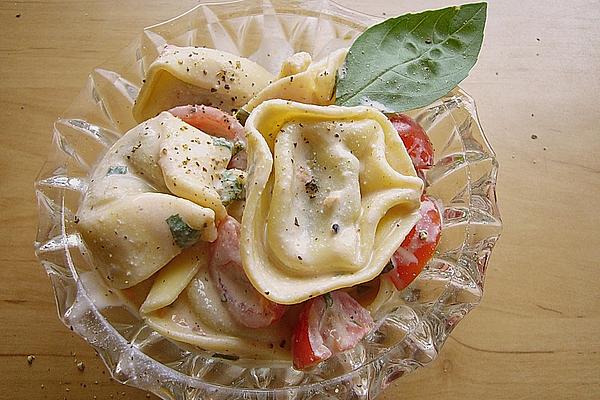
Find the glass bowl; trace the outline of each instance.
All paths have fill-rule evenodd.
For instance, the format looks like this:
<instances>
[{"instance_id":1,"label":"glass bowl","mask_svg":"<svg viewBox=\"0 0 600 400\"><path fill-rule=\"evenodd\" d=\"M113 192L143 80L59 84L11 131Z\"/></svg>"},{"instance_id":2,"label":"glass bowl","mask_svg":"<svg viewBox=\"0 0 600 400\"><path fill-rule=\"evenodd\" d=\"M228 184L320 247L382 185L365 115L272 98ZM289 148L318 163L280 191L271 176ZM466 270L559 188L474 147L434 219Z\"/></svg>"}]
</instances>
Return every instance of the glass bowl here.
<instances>
[{"instance_id":1,"label":"glass bowl","mask_svg":"<svg viewBox=\"0 0 600 400\"><path fill-rule=\"evenodd\" d=\"M120 136L136 124L131 115L131 109L147 68L164 43L213 47L250 58L275 73L283 59L295 52L306 51L318 59L339 48L349 46L357 35L379 19L347 9L329 0L244 0L225 3L201 4L181 16L148 28L124 51L91 73L80 95L53 128L53 150L35 183L39 213L39 228L35 245L36 253L53 284L59 316L65 324L95 348L116 380L151 392L165 399L359 399L374 398L394 380L434 360L453 328L481 300L487 263L501 229L501 222L496 203L495 187L497 168L495 156L481 129L473 100L459 88L427 107L410 113L428 132L435 148L435 166L424 175L428 194L439 200L443 216L442 238L435 257L413 283L402 291L383 291L385 302L374 314L378 327L354 349L335 356L308 372L299 372L286 365L263 365L230 360L166 339L148 327L139 316L130 295L108 287L94 271L93 260L78 233L76 212L94 165Z\"/></svg>"}]
</instances>

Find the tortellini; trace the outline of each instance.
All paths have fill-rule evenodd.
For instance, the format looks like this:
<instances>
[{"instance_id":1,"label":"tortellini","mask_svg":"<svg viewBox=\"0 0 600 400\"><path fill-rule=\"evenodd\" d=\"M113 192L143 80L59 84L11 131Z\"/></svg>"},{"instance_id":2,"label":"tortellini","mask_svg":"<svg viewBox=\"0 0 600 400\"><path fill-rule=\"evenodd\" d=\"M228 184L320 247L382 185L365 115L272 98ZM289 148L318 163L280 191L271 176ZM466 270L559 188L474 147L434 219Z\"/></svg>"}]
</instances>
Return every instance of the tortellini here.
<instances>
[{"instance_id":1,"label":"tortellini","mask_svg":"<svg viewBox=\"0 0 600 400\"><path fill-rule=\"evenodd\" d=\"M191 104L202 104L215 107L230 113L240 108L272 81L273 77L269 72L251 60L213 49L192 47L180 47L167 45L159 57L150 66L147 72L145 82L136 100L133 110L134 117L139 123L175 106Z\"/></svg>"},{"instance_id":2,"label":"tortellini","mask_svg":"<svg viewBox=\"0 0 600 400\"><path fill-rule=\"evenodd\" d=\"M279 75L279 79L270 84L248 102L242 109L249 113L262 102L271 99L279 99L290 100L308 104L323 105L333 104L335 100L335 84L337 71L343 63L348 49L341 49L334 52L327 57L317 62L312 62L311 56L307 53L297 53L284 61Z\"/></svg>"},{"instance_id":3,"label":"tortellini","mask_svg":"<svg viewBox=\"0 0 600 400\"><path fill-rule=\"evenodd\" d=\"M211 136L199 130L168 113L164 112L129 131L108 151L94 171L78 213L80 233L95 257L95 262L105 278L118 288L130 287L151 276L186 248L200 241L214 241L217 235L216 224L227 215L224 202L230 198L223 189L234 175L242 181L246 172L235 170L225 170L232 155L232 144L224 139Z\"/></svg>"},{"instance_id":4,"label":"tortellini","mask_svg":"<svg viewBox=\"0 0 600 400\"><path fill-rule=\"evenodd\" d=\"M201 242L185 250L171 261L157 273L150 291L140 309L141 314L150 313L173 303L194 277L200 268L207 268L209 257L209 248L206 242Z\"/></svg>"},{"instance_id":5,"label":"tortellini","mask_svg":"<svg viewBox=\"0 0 600 400\"><path fill-rule=\"evenodd\" d=\"M179 293L181 282L180 275L174 274L161 281L161 286L171 288L166 302L177 296L177 300L165 307L153 310L144 315L149 326L166 337L225 355L227 357L234 359L241 357L248 359L276 361L290 361L290 340L293 321L298 315L294 312L288 312L283 319L266 328L249 329L236 321L230 314L209 272L206 254L201 250L196 252L196 259L192 256L185 258L190 264L186 271L197 269L197 273L183 291Z\"/></svg>"},{"instance_id":6,"label":"tortellini","mask_svg":"<svg viewBox=\"0 0 600 400\"><path fill-rule=\"evenodd\" d=\"M163 173L165 182L168 188L173 194L214 210L218 220L222 220L227 214L225 206L231 202L232 193L222 188L228 187L231 177L234 173L243 177L246 173L236 170L225 170L232 156L232 143L222 138L213 137L182 122L173 117L169 119L175 126L171 127L168 139L163 141L160 150L160 158L158 162Z\"/></svg>"},{"instance_id":7,"label":"tortellini","mask_svg":"<svg viewBox=\"0 0 600 400\"><path fill-rule=\"evenodd\" d=\"M220 354L224 358L289 362L292 333L302 306L289 306L322 294L366 282L378 276L417 220L423 186L395 129L384 115L370 107L334 107L336 73L343 63L348 50L342 49L315 63L308 53L298 53L285 60L276 78L253 61L212 49L167 45L158 59L151 64L133 110L135 120L146 121L129 131L109 149L94 171L77 214L80 234L94 257L95 266L111 287L132 291L142 286L151 287L139 311L149 326L168 338ZM230 113L241 108L248 113L246 150L241 124L234 135L205 131L216 125L231 131L231 126L220 120L234 117L200 105L211 106ZM266 323L254 324L256 312L249 300L275 307ZM235 234L225 238L217 231L227 227L227 221L235 226ZM215 261L224 256L219 248L228 247L231 259L215 267ZM217 112L209 116L199 115L207 110ZM246 312L241 319L234 311ZM243 269L248 279L237 271Z\"/></svg>"},{"instance_id":8,"label":"tortellini","mask_svg":"<svg viewBox=\"0 0 600 400\"><path fill-rule=\"evenodd\" d=\"M295 304L314 296L371 280L379 274L417 220L423 183L417 176L406 150L393 126L381 112L369 107L316 106L280 100L269 100L257 107L246 122L249 166L246 208L242 219L241 250L243 266L253 285L269 299L280 304Z\"/></svg>"}]
</instances>

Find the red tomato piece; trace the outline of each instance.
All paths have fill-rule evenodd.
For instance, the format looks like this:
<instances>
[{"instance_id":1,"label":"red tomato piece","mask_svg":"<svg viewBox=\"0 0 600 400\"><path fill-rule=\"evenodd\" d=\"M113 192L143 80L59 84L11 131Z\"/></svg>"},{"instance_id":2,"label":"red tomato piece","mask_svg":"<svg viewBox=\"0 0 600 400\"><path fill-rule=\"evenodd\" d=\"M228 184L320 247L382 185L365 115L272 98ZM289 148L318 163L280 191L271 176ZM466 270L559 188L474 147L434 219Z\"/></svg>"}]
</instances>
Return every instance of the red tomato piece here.
<instances>
[{"instance_id":1,"label":"red tomato piece","mask_svg":"<svg viewBox=\"0 0 600 400\"><path fill-rule=\"evenodd\" d=\"M441 233L441 215L435 203L431 198L424 196L419 211L421 218L406 237L401 245L393 255L391 261L394 267L388 274L397 289L401 290L408 286L417 276L432 257L439 242Z\"/></svg>"},{"instance_id":2,"label":"red tomato piece","mask_svg":"<svg viewBox=\"0 0 600 400\"><path fill-rule=\"evenodd\" d=\"M294 367L298 369L309 368L339 352L351 349L373 328L374 324L370 313L348 294L342 291L337 291L309 300L304 303L297 323L294 330L292 341L292 351Z\"/></svg>"},{"instance_id":3,"label":"red tomato piece","mask_svg":"<svg viewBox=\"0 0 600 400\"><path fill-rule=\"evenodd\" d=\"M414 120L405 114L397 113L389 116L389 120L397 131L406 148L411 159L414 165L416 170L427 169L433 166L433 157L434 153L432 144L424 129Z\"/></svg>"},{"instance_id":4,"label":"red tomato piece","mask_svg":"<svg viewBox=\"0 0 600 400\"><path fill-rule=\"evenodd\" d=\"M244 128L235 117L224 112L216 108L202 105L187 105L173 108L169 110L171 114L181 119L185 122L210 135L225 138L234 142L238 142L242 143L244 149L246 144L245 132ZM233 156L229 164L229 168L236 168L244 170L246 167L246 152L243 150Z\"/></svg>"},{"instance_id":5,"label":"red tomato piece","mask_svg":"<svg viewBox=\"0 0 600 400\"><path fill-rule=\"evenodd\" d=\"M209 266L209 271L228 309L234 319L243 325L250 328L259 328L268 326L280 319L286 311L286 306L275 303L267 299L254 288L246 275L241 263L239 243L240 225L234 218L229 216L218 226L218 237L211 245L211 258Z\"/></svg>"},{"instance_id":6,"label":"red tomato piece","mask_svg":"<svg viewBox=\"0 0 600 400\"><path fill-rule=\"evenodd\" d=\"M245 140L245 135L243 127L236 118L216 108L202 105L187 105L175 107L169 110L171 114L181 119L185 122L208 134L233 140Z\"/></svg>"}]
</instances>

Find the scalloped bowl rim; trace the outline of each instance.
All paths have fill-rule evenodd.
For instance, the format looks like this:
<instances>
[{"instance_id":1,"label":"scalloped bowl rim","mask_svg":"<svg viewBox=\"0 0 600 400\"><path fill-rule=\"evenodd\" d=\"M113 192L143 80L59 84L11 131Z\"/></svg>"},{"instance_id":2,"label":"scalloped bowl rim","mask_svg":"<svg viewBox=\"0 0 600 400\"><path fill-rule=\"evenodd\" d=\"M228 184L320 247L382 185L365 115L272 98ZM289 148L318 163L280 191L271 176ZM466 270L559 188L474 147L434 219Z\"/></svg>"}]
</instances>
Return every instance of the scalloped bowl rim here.
<instances>
[{"instance_id":1,"label":"scalloped bowl rim","mask_svg":"<svg viewBox=\"0 0 600 400\"><path fill-rule=\"evenodd\" d=\"M215 383L207 382L200 378L184 374L156 360L136 347L132 346L130 348L137 356L157 367L167 368L169 373L179 378L187 384L195 388L206 388L210 390L228 391L232 394L246 393L250 394L281 393L287 393L291 391L316 389L341 382L358 371L383 359L403 344L403 339L376 356L355 368L340 375L317 382L312 383L265 389L257 388L243 388ZM78 278L78 273L71 256L71 248L65 244L64 249L69 269L73 275L72 279L76 282L77 296L82 295L94 311L96 317L103 321L110 330L112 335L125 345L129 343L112 325L100 311ZM230 5L247 3L247 0L232 0L224 2L202 2L190 9L172 18L144 28L145 31L163 27L169 24L175 23L182 18L192 13L201 7ZM334 0L326 0L339 8L351 14L373 20L381 20L382 18L374 15L358 11L345 6ZM66 239L64 193L62 197L63 202L60 207L61 231L63 240ZM59 300L55 295L59 317L68 328L65 316L60 313ZM493 150L483 132L482 136L488 151L494 156ZM49 157L37 178L36 183L41 179L42 172L47 165L53 163ZM115 374L103 356L102 359L113 378ZM39 260L42 261L39 251L40 242L36 242L36 254ZM120 54L118 51L99 66L105 64ZM474 100L466 93L467 98L471 101L471 105L475 108ZM101 349L102 346L87 342L94 348ZM461 246L460 253L463 254L466 239ZM472 223L470 217L465 224L468 228ZM350 18L347 16L339 16L331 15L335 17ZM493 185L493 196L495 197L495 185ZM477 123L481 126L476 112ZM135 45L135 40L128 45ZM350 21L356 22L362 25L360 21ZM494 161L497 166L497 161L494 157ZM53 282L53 291L56 289ZM469 180L469 187L472 182ZM82 337L87 341L86 337Z\"/></svg>"}]
</instances>

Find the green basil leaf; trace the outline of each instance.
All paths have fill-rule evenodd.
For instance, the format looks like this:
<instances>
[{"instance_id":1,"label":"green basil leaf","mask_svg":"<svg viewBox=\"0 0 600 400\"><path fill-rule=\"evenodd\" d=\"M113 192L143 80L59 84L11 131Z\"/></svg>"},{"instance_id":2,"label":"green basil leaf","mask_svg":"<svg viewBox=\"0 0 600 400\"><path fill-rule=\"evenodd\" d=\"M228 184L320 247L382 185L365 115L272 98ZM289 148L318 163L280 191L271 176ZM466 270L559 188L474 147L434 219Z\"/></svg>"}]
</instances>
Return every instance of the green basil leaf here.
<instances>
[{"instance_id":1,"label":"green basil leaf","mask_svg":"<svg viewBox=\"0 0 600 400\"><path fill-rule=\"evenodd\" d=\"M195 244L199 240L200 236L200 231L196 230L192 228L181 218L179 214L175 214L166 219L166 223L167 223L170 229L173 238L176 244L182 249L187 248Z\"/></svg>"},{"instance_id":2,"label":"green basil leaf","mask_svg":"<svg viewBox=\"0 0 600 400\"><path fill-rule=\"evenodd\" d=\"M237 120L241 123L239 124L245 125L245 123L248 117L249 117L249 113L250 112L246 111L243 107L236 111L234 115Z\"/></svg>"},{"instance_id":3,"label":"green basil leaf","mask_svg":"<svg viewBox=\"0 0 600 400\"><path fill-rule=\"evenodd\" d=\"M237 200L244 200L246 195L245 190L245 182L244 177L229 170L225 170L221 175L221 179L222 188L217 190L221 198L223 205L226 206Z\"/></svg>"},{"instance_id":4,"label":"green basil leaf","mask_svg":"<svg viewBox=\"0 0 600 400\"><path fill-rule=\"evenodd\" d=\"M107 176L110 175L121 175L126 174L128 170L127 166L110 166L106 174Z\"/></svg>"},{"instance_id":5,"label":"green basil leaf","mask_svg":"<svg viewBox=\"0 0 600 400\"><path fill-rule=\"evenodd\" d=\"M369 105L386 112L400 112L428 105L445 95L467 76L477 59L482 43L488 3L484 2L428 11L391 18L369 28L356 39L350 49L343 67L337 77L336 92L336 104L346 106Z\"/></svg>"},{"instance_id":6,"label":"green basil leaf","mask_svg":"<svg viewBox=\"0 0 600 400\"><path fill-rule=\"evenodd\" d=\"M212 138L213 142L213 145L216 146L220 146L228 148L230 150L234 149L233 148L233 143L230 141L224 138L220 137L214 137Z\"/></svg>"}]
</instances>

